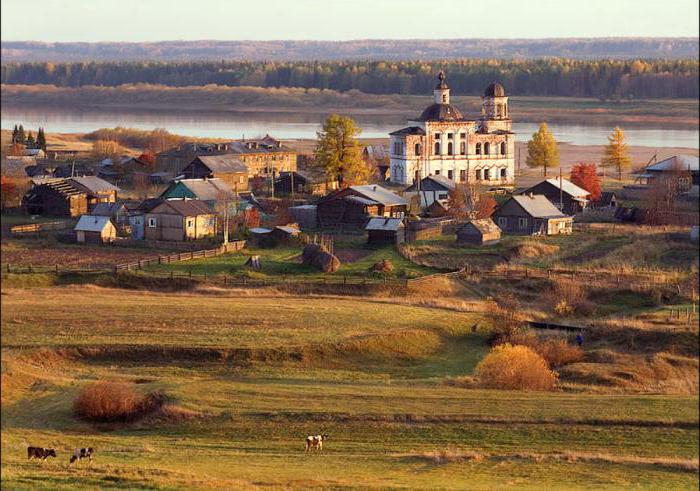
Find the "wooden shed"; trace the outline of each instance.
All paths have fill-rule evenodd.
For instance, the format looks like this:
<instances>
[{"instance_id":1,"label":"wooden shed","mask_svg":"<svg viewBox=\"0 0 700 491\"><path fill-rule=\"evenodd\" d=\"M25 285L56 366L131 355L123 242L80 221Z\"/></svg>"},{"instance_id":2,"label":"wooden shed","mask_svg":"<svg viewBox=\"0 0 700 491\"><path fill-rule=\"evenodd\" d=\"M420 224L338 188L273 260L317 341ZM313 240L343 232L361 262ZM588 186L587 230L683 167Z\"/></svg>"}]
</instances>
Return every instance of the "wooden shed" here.
<instances>
[{"instance_id":1,"label":"wooden shed","mask_svg":"<svg viewBox=\"0 0 700 491\"><path fill-rule=\"evenodd\" d=\"M490 218L482 219L473 220L465 224L457 230L456 234L457 238L458 245L490 245L500 242L501 230Z\"/></svg>"},{"instance_id":2,"label":"wooden shed","mask_svg":"<svg viewBox=\"0 0 700 491\"><path fill-rule=\"evenodd\" d=\"M512 197L499 206L493 214L493 218L501 230L506 233L522 235L547 235L570 234L573 230L573 218L562 213L543 195L522 194Z\"/></svg>"},{"instance_id":3,"label":"wooden shed","mask_svg":"<svg viewBox=\"0 0 700 491\"><path fill-rule=\"evenodd\" d=\"M78 243L105 243L115 241L117 234L116 228L108 216L104 216L82 215L74 228L76 235L76 239Z\"/></svg>"},{"instance_id":4,"label":"wooden shed","mask_svg":"<svg viewBox=\"0 0 700 491\"><path fill-rule=\"evenodd\" d=\"M370 219L365 228L368 233L368 244L373 245L393 245L403 243L405 239L405 227L402 218L390 218L376 217Z\"/></svg>"},{"instance_id":5,"label":"wooden shed","mask_svg":"<svg viewBox=\"0 0 700 491\"><path fill-rule=\"evenodd\" d=\"M358 185L342 189L320 199L317 204L317 216L320 228L333 227L362 228L367 224L368 220L372 217L403 218L407 212L408 206L407 200L380 186L374 185Z\"/></svg>"}]
</instances>

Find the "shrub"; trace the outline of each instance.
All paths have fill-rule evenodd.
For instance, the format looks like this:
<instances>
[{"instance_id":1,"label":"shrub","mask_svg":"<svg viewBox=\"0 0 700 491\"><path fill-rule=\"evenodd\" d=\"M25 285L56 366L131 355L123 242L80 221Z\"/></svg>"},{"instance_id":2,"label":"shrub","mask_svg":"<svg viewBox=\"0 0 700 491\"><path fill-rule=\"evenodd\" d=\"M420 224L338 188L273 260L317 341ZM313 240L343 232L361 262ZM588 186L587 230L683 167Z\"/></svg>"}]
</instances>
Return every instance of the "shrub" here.
<instances>
[{"instance_id":1,"label":"shrub","mask_svg":"<svg viewBox=\"0 0 700 491\"><path fill-rule=\"evenodd\" d=\"M553 311L561 316L568 316L577 313L582 314L589 313L592 308L591 303L589 302L587 289L578 282L566 279L558 279L553 282L552 289L548 294L548 300Z\"/></svg>"},{"instance_id":2,"label":"shrub","mask_svg":"<svg viewBox=\"0 0 700 491\"><path fill-rule=\"evenodd\" d=\"M82 419L95 422L107 422L132 421L160 407L164 401L163 396L157 393L146 395L139 394L133 388L131 384L113 381L100 381L89 384L83 388L74 402L73 409L76 416Z\"/></svg>"},{"instance_id":3,"label":"shrub","mask_svg":"<svg viewBox=\"0 0 700 491\"><path fill-rule=\"evenodd\" d=\"M578 362L584 360L584 354L580 347L568 344L566 340L560 339L542 339L532 333L519 333L515 332L508 337L500 340L499 344L508 343L514 345L526 346L541 356L547 362L550 367L557 368L569 364Z\"/></svg>"},{"instance_id":4,"label":"shrub","mask_svg":"<svg viewBox=\"0 0 700 491\"><path fill-rule=\"evenodd\" d=\"M557 374L550 369L545 359L526 346L514 346L510 344L504 344L494 347L488 355L477 365L475 373L482 387L500 389L539 390L552 390L555 386L557 379Z\"/></svg>"}]
</instances>

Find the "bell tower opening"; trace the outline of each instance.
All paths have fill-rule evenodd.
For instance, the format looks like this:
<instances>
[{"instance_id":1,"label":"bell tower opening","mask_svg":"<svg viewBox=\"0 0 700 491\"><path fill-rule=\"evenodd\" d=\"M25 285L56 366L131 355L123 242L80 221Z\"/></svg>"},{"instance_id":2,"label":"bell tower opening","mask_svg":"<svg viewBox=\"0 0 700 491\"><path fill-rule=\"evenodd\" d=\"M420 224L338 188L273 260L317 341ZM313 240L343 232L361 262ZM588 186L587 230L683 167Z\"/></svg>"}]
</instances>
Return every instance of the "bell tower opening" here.
<instances>
[{"instance_id":1,"label":"bell tower opening","mask_svg":"<svg viewBox=\"0 0 700 491\"><path fill-rule=\"evenodd\" d=\"M450 104L450 90L448 85L446 84L445 79L446 78L444 72L440 71L438 75L438 79L439 81L434 90L434 96L436 104Z\"/></svg>"}]
</instances>

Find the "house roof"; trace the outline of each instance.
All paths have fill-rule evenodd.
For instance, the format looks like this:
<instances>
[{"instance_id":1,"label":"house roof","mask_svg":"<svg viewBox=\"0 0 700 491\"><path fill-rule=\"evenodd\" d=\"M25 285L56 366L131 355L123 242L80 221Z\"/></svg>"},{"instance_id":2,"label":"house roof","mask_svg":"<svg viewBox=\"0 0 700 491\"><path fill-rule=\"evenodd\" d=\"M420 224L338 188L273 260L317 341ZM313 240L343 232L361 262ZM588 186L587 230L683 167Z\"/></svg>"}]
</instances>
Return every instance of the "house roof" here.
<instances>
[{"instance_id":1,"label":"house roof","mask_svg":"<svg viewBox=\"0 0 700 491\"><path fill-rule=\"evenodd\" d=\"M700 169L700 159L698 156L684 155L676 155L663 160L646 168L646 171L659 172L677 170L681 170L694 172L698 172Z\"/></svg>"},{"instance_id":2,"label":"house roof","mask_svg":"<svg viewBox=\"0 0 700 491\"><path fill-rule=\"evenodd\" d=\"M256 139L241 141L234 141L229 144L231 149L234 153L245 154L268 153L293 152L294 150L286 146L280 141L269 135L267 135L261 139Z\"/></svg>"},{"instance_id":3,"label":"house roof","mask_svg":"<svg viewBox=\"0 0 700 491\"><path fill-rule=\"evenodd\" d=\"M96 232L102 232L110 223L110 217L106 216L82 215L77 223L74 228L75 231Z\"/></svg>"},{"instance_id":4,"label":"house roof","mask_svg":"<svg viewBox=\"0 0 700 491\"><path fill-rule=\"evenodd\" d=\"M209 215L214 214L212 210L205 202L198 200L191 200L188 199L184 200L168 200L164 201L151 210L151 213L167 213L166 207L177 214L183 216L190 216Z\"/></svg>"},{"instance_id":5,"label":"house roof","mask_svg":"<svg viewBox=\"0 0 700 491\"><path fill-rule=\"evenodd\" d=\"M410 127L406 127L395 131L390 133L391 136L412 135L425 135L425 131L421 128L416 126L412 126Z\"/></svg>"},{"instance_id":6,"label":"house roof","mask_svg":"<svg viewBox=\"0 0 700 491\"><path fill-rule=\"evenodd\" d=\"M543 195L537 195L524 194L513 196L511 199L521 206L526 213L535 218L562 218L567 216L558 209Z\"/></svg>"},{"instance_id":7,"label":"house roof","mask_svg":"<svg viewBox=\"0 0 700 491\"><path fill-rule=\"evenodd\" d=\"M402 226L403 220L400 218L392 218L374 217L376 218L371 218L365 227L365 230L380 231L396 231Z\"/></svg>"},{"instance_id":8,"label":"house roof","mask_svg":"<svg viewBox=\"0 0 700 491\"><path fill-rule=\"evenodd\" d=\"M267 234L271 232L272 232L272 230L267 228L260 227L250 228L249 231L250 233L258 235L261 234Z\"/></svg>"},{"instance_id":9,"label":"house roof","mask_svg":"<svg viewBox=\"0 0 700 491\"><path fill-rule=\"evenodd\" d=\"M598 203L601 204L605 204L609 205L616 197L615 193L611 191L603 191L600 198Z\"/></svg>"},{"instance_id":10,"label":"house roof","mask_svg":"<svg viewBox=\"0 0 700 491\"><path fill-rule=\"evenodd\" d=\"M576 185L570 181L562 178L561 181L561 188L562 192L572 197L577 198L585 198L591 194L584 189ZM560 178L549 178L521 192L522 193L527 193L531 189L545 182L549 184L557 189L560 189Z\"/></svg>"},{"instance_id":11,"label":"house roof","mask_svg":"<svg viewBox=\"0 0 700 491\"><path fill-rule=\"evenodd\" d=\"M295 235L300 233L300 230L294 227L288 226L277 226L274 228L284 232L291 235Z\"/></svg>"},{"instance_id":12,"label":"house roof","mask_svg":"<svg viewBox=\"0 0 700 491\"><path fill-rule=\"evenodd\" d=\"M367 145L364 150L368 157L378 160L382 160L388 157L389 154L388 149L385 145Z\"/></svg>"},{"instance_id":13,"label":"house roof","mask_svg":"<svg viewBox=\"0 0 700 491\"><path fill-rule=\"evenodd\" d=\"M240 161L237 156L230 154L223 155L201 155L192 160L199 160L208 168L213 172L225 173L248 172L247 166Z\"/></svg>"},{"instance_id":14,"label":"house roof","mask_svg":"<svg viewBox=\"0 0 700 491\"><path fill-rule=\"evenodd\" d=\"M500 228L495 224L491 218L486 218L484 219L480 219L472 220L464 225L462 229L469 227L472 227L481 233L486 234L500 232Z\"/></svg>"},{"instance_id":15,"label":"house roof","mask_svg":"<svg viewBox=\"0 0 700 491\"><path fill-rule=\"evenodd\" d=\"M236 193L232 190L228 184L221 179L217 178L211 178L209 179L184 179L174 182L172 186L179 184L183 185L192 192L196 199L204 201L218 201L224 199L235 199Z\"/></svg>"},{"instance_id":16,"label":"house roof","mask_svg":"<svg viewBox=\"0 0 700 491\"><path fill-rule=\"evenodd\" d=\"M124 202L116 202L112 203L97 203L91 212L91 215L97 216L101 216L110 217L117 213L124 206Z\"/></svg>"},{"instance_id":17,"label":"house roof","mask_svg":"<svg viewBox=\"0 0 700 491\"><path fill-rule=\"evenodd\" d=\"M97 193L107 191L119 191L118 187L96 176L84 176L82 177L72 177L68 179L77 184L88 192L93 193Z\"/></svg>"},{"instance_id":18,"label":"house roof","mask_svg":"<svg viewBox=\"0 0 700 491\"><path fill-rule=\"evenodd\" d=\"M356 185L349 188L366 198L386 206L399 205L407 205L409 201L380 186L376 185Z\"/></svg>"},{"instance_id":19,"label":"house roof","mask_svg":"<svg viewBox=\"0 0 700 491\"><path fill-rule=\"evenodd\" d=\"M457 183L443 175L430 175L423 178L420 183L421 191L425 191L444 190L449 191L455 189ZM415 182L404 191L417 191L418 187Z\"/></svg>"}]
</instances>

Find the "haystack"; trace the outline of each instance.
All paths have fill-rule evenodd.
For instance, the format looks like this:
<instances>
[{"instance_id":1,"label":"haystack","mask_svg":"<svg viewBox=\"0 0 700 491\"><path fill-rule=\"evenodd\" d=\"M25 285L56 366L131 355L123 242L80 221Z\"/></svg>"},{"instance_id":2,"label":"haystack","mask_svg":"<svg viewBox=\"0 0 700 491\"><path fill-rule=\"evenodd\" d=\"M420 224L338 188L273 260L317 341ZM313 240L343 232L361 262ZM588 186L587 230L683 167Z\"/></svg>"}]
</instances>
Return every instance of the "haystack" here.
<instances>
[{"instance_id":1,"label":"haystack","mask_svg":"<svg viewBox=\"0 0 700 491\"><path fill-rule=\"evenodd\" d=\"M307 244L302 251L302 260L303 264L309 265L327 273L335 272L339 269L341 264L339 259L320 245L316 244Z\"/></svg>"}]
</instances>

